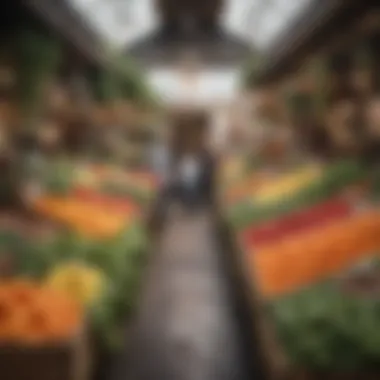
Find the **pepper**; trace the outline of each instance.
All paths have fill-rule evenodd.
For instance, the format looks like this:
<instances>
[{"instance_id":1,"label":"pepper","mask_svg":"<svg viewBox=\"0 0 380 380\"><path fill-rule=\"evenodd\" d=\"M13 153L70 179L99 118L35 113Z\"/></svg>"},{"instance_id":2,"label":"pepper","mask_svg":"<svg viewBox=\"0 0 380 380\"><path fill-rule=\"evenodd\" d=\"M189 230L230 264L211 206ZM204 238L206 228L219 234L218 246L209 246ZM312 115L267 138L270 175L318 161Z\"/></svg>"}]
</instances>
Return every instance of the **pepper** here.
<instances>
[{"instance_id":1,"label":"pepper","mask_svg":"<svg viewBox=\"0 0 380 380\"><path fill-rule=\"evenodd\" d=\"M265 223L260 225L247 228L241 234L241 239L245 247L249 247L261 245L285 238L290 235L303 232L309 229L326 224L326 223L347 217L351 214L353 208L349 202L342 198L334 198L314 206L291 214L276 220Z\"/></svg>"}]
</instances>

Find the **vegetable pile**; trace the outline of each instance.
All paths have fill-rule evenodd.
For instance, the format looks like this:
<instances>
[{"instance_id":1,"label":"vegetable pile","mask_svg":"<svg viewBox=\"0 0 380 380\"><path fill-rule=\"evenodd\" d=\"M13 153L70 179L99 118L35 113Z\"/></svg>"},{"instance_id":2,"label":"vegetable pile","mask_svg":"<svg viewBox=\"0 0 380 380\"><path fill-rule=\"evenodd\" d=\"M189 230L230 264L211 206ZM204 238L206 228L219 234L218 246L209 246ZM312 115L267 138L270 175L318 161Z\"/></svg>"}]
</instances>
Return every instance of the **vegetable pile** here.
<instances>
[{"instance_id":1,"label":"vegetable pile","mask_svg":"<svg viewBox=\"0 0 380 380\"><path fill-rule=\"evenodd\" d=\"M101 191L102 187L114 171L109 168L102 168L102 175L93 170L79 178L70 166L60 164L42 168L40 180L43 191L34 197L30 204L33 211L44 218L53 222L57 227L54 234L42 240L34 237L26 237L17 231L0 231L0 252L3 258L2 265L7 265L12 280L0 280L0 343L4 342L14 331L15 337L20 337L25 329L25 342L32 340L44 342L54 337L58 339L60 333L64 339L87 324L95 335L101 346L108 350L119 349L123 335L122 331L136 304L141 276L145 265L148 241L143 223L141 218L144 204L130 196L112 196ZM33 294L36 298L36 308L45 305L41 302L48 302L50 295L59 294L54 302L46 306L47 315L45 320L38 321L28 330L22 326L22 320L11 320L7 326L8 303L26 302L28 307L33 304L24 294ZM139 173L124 176L143 192L154 194L154 180L149 174ZM16 286L24 277L32 290L24 289L15 295L15 300L2 296L6 289ZM60 306L59 299L66 299L70 301ZM13 330L13 322L20 330ZM87 185L80 184L83 177Z\"/></svg>"},{"instance_id":2,"label":"vegetable pile","mask_svg":"<svg viewBox=\"0 0 380 380\"><path fill-rule=\"evenodd\" d=\"M45 345L68 340L76 336L82 326L84 313L81 306L64 293L55 291L36 282L30 281L13 280L0 283L0 339L1 343L24 345Z\"/></svg>"},{"instance_id":3,"label":"vegetable pile","mask_svg":"<svg viewBox=\"0 0 380 380\"><path fill-rule=\"evenodd\" d=\"M321 176L312 180L307 176L306 181L301 177L302 181L291 183L295 186L293 193L288 188L283 196L275 197L274 201L261 203L260 200L253 201L249 200L227 210L229 219L233 227L239 230L248 226L261 223L268 220L274 219L293 211L309 207L324 201L346 189L348 185L355 183L364 178L367 174L364 167L356 162L340 162L329 167L322 171ZM280 189L277 194L281 193Z\"/></svg>"},{"instance_id":4,"label":"vegetable pile","mask_svg":"<svg viewBox=\"0 0 380 380\"><path fill-rule=\"evenodd\" d=\"M331 222L337 220L348 218L354 211L353 205L342 197L334 198L308 208L288 214L275 220L271 220L258 225L254 225L243 230L240 234L243 247L247 249L254 246L256 248L273 242L277 242L286 238L291 234L299 233Z\"/></svg>"},{"instance_id":5,"label":"vegetable pile","mask_svg":"<svg viewBox=\"0 0 380 380\"><path fill-rule=\"evenodd\" d=\"M12 260L13 272L19 277L31 278L42 286L58 293L64 294L87 310L90 322L103 344L110 348L118 345L119 334L135 305L140 278L145 261L147 239L141 225L136 223L113 238L97 240L81 236L73 232L61 232L50 238L42 241L36 241L32 239L22 239L14 232L3 233L2 239L2 250L12 253Z\"/></svg>"},{"instance_id":6,"label":"vegetable pile","mask_svg":"<svg viewBox=\"0 0 380 380\"><path fill-rule=\"evenodd\" d=\"M140 205L143 205L150 201L154 196L157 185L157 180L154 175L148 172L128 172L112 167L101 166L99 167L88 167L77 172L77 180L79 190L88 189L96 189L102 193L114 196L128 197L136 202Z\"/></svg>"},{"instance_id":7,"label":"vegetable pile","mask_svg":"<svg viewBox=\"0 0 380 380\"><path fill-rule=\"evenodd\" d=\"M292 364L297 368L304 371L345 373L371 371L379 368L380 354L376 338L379 325L379 306L377 301L380 290L380 273L378 261L372 262L373 257L380 251L380 214L370 199L376 199L376 181L370 171L358 161L346 160L331 164L325 168L308 167L274 180L259 182L260 170L223 190L222 198L225 214L237 238L251 276L263 299L283 347ZM371 260L371 265L364 268L376 268L375 274L370 276L365 275L354 285L354 291L345 285L353 278L351 273L342 277L350 269L360 264L364 260ZM356 288L374 283L378 284L371 291L358 292ZM370 182L370 193L362 184Z\"/></svg>"},{"instance_id":8,"label":"vegetable pile","mask_svg":"<svg viewBox=\"0 0 380 380\"><path fill-rule=\"evenodd\" d=\"M288 239L263 246L254 253L250 254L249 259L254 267L256 280L263 294L269 297L280 295L290 292L340 272L380 248L380 213L375 211L367 211L346 219L340 220L324 226L315 228L300 234L291 235Z\"/></svg>"},{"instance_id":9,"label":"vegetable pile","mask_svg":"<svg viewBox=\"0 0 380 380\"><path fill-rule=\"evenodd\" d=\"M324 282L272 302L268 304L268 312L274 320L278 336L285 349L292 364L296 367L320 372L333 371L337 373L354 373L361 374L375 371L379 369L380 343L378 331L380 316L379 289L379 264L376 259L366 269L366 273L361 273L360 280L356 283L355 276L350 276L343 281L333 280ZM363 282L366 289L361 289Z\"/></svg>"}]
</instances>

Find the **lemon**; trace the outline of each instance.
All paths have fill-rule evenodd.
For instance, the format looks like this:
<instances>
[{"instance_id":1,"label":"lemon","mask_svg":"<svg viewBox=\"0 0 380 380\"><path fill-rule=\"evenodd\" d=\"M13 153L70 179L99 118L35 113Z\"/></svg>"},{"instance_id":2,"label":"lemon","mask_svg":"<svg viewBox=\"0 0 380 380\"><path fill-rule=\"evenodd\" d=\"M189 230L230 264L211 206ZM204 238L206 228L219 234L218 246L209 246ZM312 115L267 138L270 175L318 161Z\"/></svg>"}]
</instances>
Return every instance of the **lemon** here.
<instances>
[{"instance_id":1,"label":"lemon","mask_svg":"<svg viewBox=\"0 0 380 380\"><path fill-rule=\"evenodd\" d=\"M56 290L64 292L70 295L74 299L82 305L87 306L93 304L100 295L104 286L105 280L103 274L98 269L90 267L84 264L71 262L59 265L53 269L46 279L46 285Z\"/></svg>"}]
</instances>

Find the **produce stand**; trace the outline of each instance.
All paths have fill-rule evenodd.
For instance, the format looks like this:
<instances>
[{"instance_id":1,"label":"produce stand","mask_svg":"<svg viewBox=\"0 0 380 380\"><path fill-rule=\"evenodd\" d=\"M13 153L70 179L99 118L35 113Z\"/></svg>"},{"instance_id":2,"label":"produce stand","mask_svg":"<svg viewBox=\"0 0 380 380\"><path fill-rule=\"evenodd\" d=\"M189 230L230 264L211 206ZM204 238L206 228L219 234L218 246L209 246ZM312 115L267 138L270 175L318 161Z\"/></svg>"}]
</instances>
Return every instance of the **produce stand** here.
<instances>
[{"instance_id":1,"label":"produce stand","mask_svg":"<svg viewBox=\"0 0 380 380\"><path fill-rule=\"evenodd\" d=\"M312 197L301 197L301 203L294 202L290 208L273 207L273 212L256 212L264 204L274 202L278 207L281 191L274 197L275 191L264 191L267 197L259 198L260 188L251 191L251 198L256 199L248 218L242 221L232 217L228 210L232 204L225 201L226 190L220 197L219 231L235 278L236 286L246 318L247 333L251 339L251 345L259 346L267 377L273 379L379 379L377 343L379 279L377 253L380 248L380 242L377 237L380 233L380 219L376 206L362 199L367 190L362 185L365 176L353 175L355 171L347 170L345 177L339 169L332 177L340 178L342 182L329 181L328 191L324 193L320 182L321 190L312 192ZM296 187L282 201L287 202L292 192L307 193ZM326 252L325 258L312 256L319 250ZM331 248L320 248L326 241L330 242ZM251 350L251 354L258 358L257 350ZM246 208L240 206L240 212L247 212ZM350 212L349 204L356 205ZM283 185L282 194L288 191ZM360 227L362 222L366 228ZM301 247L298 254L294 253ZM338 238L340 232L343 238Z\"/></svg>"},{"instance_id":2,"label":"produce stand","mask_svg":"<svg viewBox=\"0 0 380 380\"><path fill-rule=\"evenodd\" d=\"M114 178L123 173L133 184L137 200L128 195L128 182L121 182L120 190L125 185L127 189L116 197L102 191L102 179L98 178L91 186L78 187L76 172L65 165L54 165L42 171L36 180L40 183L40 189L28 201L28 217L24 220L20 217L7 224L12 218L4 216L4 223L0 224L0 249L2 277L14 287L22 289L21 294L28 289L23 278L36 284L41 291L55 291L84 308L80 318L85 327L79 337L54 340L53 344L25 344L22 339L0 347L0 368L3 373L14 372L16 377L6 377L10 379L27 379L30 374L42 379L72 380L104 379L109 377L109 372L124 343L124 332L135 308L148 254L148 230L145 220L149 213L149 197L154 197L154 182L150 173L129 173L122 170L104 166L105 178L110 172ZM25 372L14 371L6 366L5 359L12 365L25 362ZM2 341L1 334L8 332L3 325L0 314L0 345ZM46 360L49 364L40 368L39 362ZM139 197L139 193L149 194L148 198ZM0 310L3 293L0 285ZM59 327L59 313L54 318ZM41 228L35 228L40 220Z\"/></svg>"}]
</instances>

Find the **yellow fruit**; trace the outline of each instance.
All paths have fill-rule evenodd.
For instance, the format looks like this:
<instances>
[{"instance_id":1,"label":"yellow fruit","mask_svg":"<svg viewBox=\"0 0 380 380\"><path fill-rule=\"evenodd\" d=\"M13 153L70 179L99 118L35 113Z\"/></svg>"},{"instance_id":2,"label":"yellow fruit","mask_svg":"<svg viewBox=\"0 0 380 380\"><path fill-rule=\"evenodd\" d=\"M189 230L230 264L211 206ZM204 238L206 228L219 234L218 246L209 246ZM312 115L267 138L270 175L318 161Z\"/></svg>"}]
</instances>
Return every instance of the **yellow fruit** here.
<instances>
[{"instance_id":1,"label":"yellow fruit","mask_svg":"<svg viewBox=\"0 0 380 380\"><path fill-rule=\"evenodd\" d=\"M286 175L264 187L252 197L253 202L264 204L277 201L292 194L306 186L310 183L318 178L321 174L320 168L312 166L293 173Z\"/></svg>"},{"instance_id":2,"label":"yellow fruit","mask_svg":"<svg viewBox=\"0 0 380 380\"><path fill-rule=\"evenodd\" d=\"M82 305L89 306L100 296L105 283L104 275L98 270L85 265L86 264L77 263L71 262L73 263L66 263L58 266L51 272L46 281L46 285L55 290L67 293L74 299Z\"/></svg>"}]
</instances>

